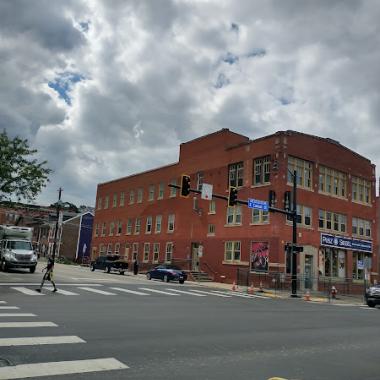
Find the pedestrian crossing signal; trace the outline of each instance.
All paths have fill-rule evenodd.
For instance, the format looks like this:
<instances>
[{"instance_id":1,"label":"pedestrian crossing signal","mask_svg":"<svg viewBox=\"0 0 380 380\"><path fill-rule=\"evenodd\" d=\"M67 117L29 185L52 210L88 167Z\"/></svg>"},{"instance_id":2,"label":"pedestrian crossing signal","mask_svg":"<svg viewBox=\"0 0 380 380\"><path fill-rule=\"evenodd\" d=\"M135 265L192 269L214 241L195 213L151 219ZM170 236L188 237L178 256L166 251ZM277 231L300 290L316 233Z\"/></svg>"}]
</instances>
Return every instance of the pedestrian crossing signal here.
<instances>
[{"instance_id":1,"label":"pedestrian crossing signal","mask_svg":"<svg viewBox=\"0 0 380 380\"><path fill-rule=\"evenodd\" d=\"M237 203L237 201L238 191L236 187L230 187L229 189L228 206L231 207L235 206Z\"/></svg>"},{"instance_id":2,"label":"pedestrian crossing signal","mask_svg":"<svg viewBox=\"0 0 380 380\"><path fill-rule=\"evenodd\" d=\"M186 175L182 175L181 182L181 193L180 193L182 197L188 197L190 193L190 176Z\"/></svg>"}]
</instances>

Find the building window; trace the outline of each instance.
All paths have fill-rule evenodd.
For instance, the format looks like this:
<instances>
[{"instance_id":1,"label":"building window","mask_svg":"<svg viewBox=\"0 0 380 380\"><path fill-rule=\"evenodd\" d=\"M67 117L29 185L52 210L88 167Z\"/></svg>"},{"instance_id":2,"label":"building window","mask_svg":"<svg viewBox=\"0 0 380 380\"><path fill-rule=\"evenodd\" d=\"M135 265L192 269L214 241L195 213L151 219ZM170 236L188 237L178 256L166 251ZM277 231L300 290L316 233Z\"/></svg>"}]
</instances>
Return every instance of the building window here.
<instances>
[{"instance_id":1,"label":"building window","mask_svg":"<svg viewBox=\"0 0 380 380\"><path fill-rule=\"evenodd\" d=\"M322 193L328 194L333 196L347 198L347 175L339 171L322 166L319 166L319 192Z\"/></svg>"},{"instance_id":2,"label":"building window","mask_svg":"<svg viewBox=\"0 0 380 380\"><path fill-rule=\"evenodd\" d=\"M163 199L164 195L164 183L160 183L159 186L158 191L158 195L157 199Z\"/></svg>"},{"instance_id":3,"label":"building window","mask_svg":"<svg viewBox=\"0 0 380 380\"><path fill-rule=\"evenodd\" d=\"M105 236L106 234L106 222L103 222L102 227L102 229L101 236Z\"/></svg>"},{"instance_id":4,"label":"building window","mask_svg":"<svg viewBox=\"0 0 380 380\"><path fill-rule=\"evenodd\" d=\"M212 199L209 203L209 214L215 214L216 212L216 202L213 200Z\"/></svg>"},{"instance_id":5,"label":"building window","mask_svg":"<svg viewBox=\"0 0 380 380\"><path fill-rule=\"evenodd\" d=\"M312 223L312 209L306 206L301 205L297 205L297 224L298 224L305 227L311 227ZM287 219L288 221L292 221L292 217L291 215L287 215Z\"/></svg>"},{"instance_id":6,"label":"building window","mask_svg":"<svg viewBox=\"0 0 380 380\"><path fill-rule=\"evenodd\" d=\"M133 242L132 249L132 253L133 261L138 259L138 253L139 243L135 242L134 244Z\"/></svg>"},{"instance_id":7,"label":"building window","mask_svg":"<svg viewBox=\"0 0 380 380\"><path fill-rule=\"evenodd\" d=\"M170 263L172 261L173 251L173 244L172 242L168 242L169 243L166 243L165 260L165 262Z\"/></svg>"},{"instance_id":8,"label":"building window","mask_svg":"<svg viewBox=\"0 0 380 380\"><path fill-rule=\"evenodd\" d=\"M115 223L113 222L110 223L109 232L109 236L113 236L114 233Z\"/></svg>"},{"instance_id":9,"label":"building window","mask_svg":"<svg viewBox=\"0 0 380 380\"><path fill-rule=\"evenodd\" d=\"M324 260L324 275L327 277L336 277L345 278L345 255L344 251L333 248L324 248L323 258Z\"/></svg>"},{"instance_id":10,"label":"building window","mask_svg":"<svg viewBox=\"0 0 380 380\"><path fill-rule=\"evenodd\" d=\"M364 279L365 271L365 261L370 259L371 255L361 252L353 252L353 271L352 278L358 280L362 280Z\"/></svg>"},{"instance_id":11,"label":"building window","mask_svg":"<svg viewBox=\"0 0 380 380\"><path fill-rule=\"evenodd\" d=\"M265 224L269 223L269 213L270 212L257 209L252 209L252 219L251 223L254 224Z\"/></svg>"},{"instance_id":12,"label":"building window","mask_svg":"<svg viewBox=\"0 0 380 380\"><path fill-rule=\"evenodd\" d=\"M243 162L239 162L237 163L231 164L228 166L229 178L229 186L238 187L244 186L243 185L243 181L244 171Z\"/></svg>"},{"instance_id":13,"label":"building window","mask_svg":"<svg viewBox=\"0 0 380 380\"><path fill-rule=\"evenodd\" d=\"M155 224L155 233L161 233L162 221L162 217L161 215L157 215L156 217Z\"/></svg>"},{"instance_id":14,"label":"building window","mask_svg":"<svg viewBox=\"0 0 380 380\"><path fill-rule=\"evenodd\" d=\"M271 161L270 156L265 156L267 157L263 157L255 159L253 163L253 185L260 185L269 184L270 182L270 165Z\"/></svg>"},{"instance_id":15,"label":"building window","mask_svg":"<svg viewBox=\"0 0 380 380\"><path fill-rule=\"evenodd\" d=\"M148 262L149 261L150 249L150 243L144 243L144 247L143 260L144 262Z\"/></svg>"},{"instance_id":16,"label":"building window","mask_svg":"<svg viewBox=\"0 0 380 380\"><path fill-rule=\"evenodd\" d=\"M233 263L234 262L240 262L241 258L241 245L240 241L225 241L225 246L224 261L227 262Z\"/></svg>"},{"instance_id":17,"label":"building window","mask_svg":"<svg viewBox=\"0 0 380 380\"><path fill-rule=\"evenodd\" d=\"M134 204L135 198L135 194L134 190L131 190L129 194L129 204Z\"/></svg>"},{"instance_id":18,"label":"building window","mask_svg":"<svg viewBox=\"0 0 380 380\"><path fill-rule=\"evenodd\" d=\"M97 237L99 236L99 225L97 222L95 225L95 232L94 236Z\"/></svg>"},{"instance_id":19,"label":"building window","mask_svg":"<svg viewBox=\"0 0 380 380\"><path fill-rule=\"evenodd\" d=\"M100 210L102 207L102 199L100 196L98 199L98 205L97 209Z\"/></svg>"},{"instance_id":20,"label":"building window","mask_svg":"<svg viewBox=\"0 0 380 380\"><path fill-rule=\"evenodd\" d=\"M113 194L113 208L116 207L117 207L117 194L115 194L117 193Z\"/></svg>"},{"instance_id":21,"label":"building window","mask_svg":"<svg viewBox=\"0 0 380 380\"><path fill-rule=\"evenodd\" d=\"M175 216L174 214L169 214L168 217L168 227L167 231L170 232L174 232Z\"/></svg>"},{"instance_id":22,"label":"building window","mask_svg":"<svg viewBox=\"0 0 380 380\"><path fill-rule=\"evenodd\" d=\"M105 200L104 209L108 209L109 205L109 197L108 194L105 198Z\"/></svg>"},{"instance_id":23,"label":"building window","mask_svg":"<svg viewBox=\"0 0 380 380\"><path fill-rule=\"evenodd\" d=\"M103 256L105 255L106 247L104 244L100 244L99 249L100 255Z\"/></svg>"},{"instance_id":24,"label":"building window","mask_svg":"<svg viewBox=\"0 0 380 380\"><path fill-rule=\"evenodd\" d=\"M154 195L155 187L154 185L150 185L149 188L148 200L151 201L155 200L154 199Z\"/></svg>"},{"instance_id":25,"label":"building window","mask_svg":"<svg viewBox=\"0 0 380 380\"><path fill-rule=\"evenodd\" d=\"M312 163L304 160L289 156L288 159L288 166L287 181L289 185L293 184L293 174L295 170L297 173L297 185L306 189L312 190Z\"/></svg>"},{"instance_id":26,"label":"building window","mask_svg":"<svg viewBox=\"0 0 380 380\"><path fill-rule=\"evenodd\" d=\"M371 222L367 220L364 220L359 218L353 217L352 220L352 235L353 235L366 238L371 238Z\"/></svg>"},{"instance_id":27,"label":"building window","mask_svg":"<svg viewBox=\"0 0 380 380\"><path fill-rule=\"evenodd\" d=\"M131 235L132 233L132 219L129 218L127 221L127 225L126 232L127 235Z\"/></svg>"},{"instance_id":28,"label":"building window","mask_svg":"<svg viewBox=\"0 0 380 380\"><path fill-rule=\"evenodd\" d=\"M153 263L157 263L159 260L159 256L160 244L158 243L153 243Z\"/></svg>"},{"instance_id":29,"label":"building window","mask_svg":"<svg viewBox=\"0 0 380 380\"><path fill-rule=\"evenodd\" d=\"M143 199L143 189L141 188L140 187L137 191L137 203L142 203Z\"/></svg>"},{"instance_id":30,"label":"building window","mask_svg":"<svg viewBox=\"0 0 380 380\"><path fill-rule=\"evenodd\" d=\"M129 261L130 245L130 243L126 243L125 246L125 248L124 257L126 261Z\"/></svg>"},{"instance_id":31,"label":"building window","mask_svg":"<svg viewBox=\"0 0 380 380\"><path fill-rule=\"evenodd\" d=\"M135 223L135 229L134 234L140 234L141 226L141 218L136 218Z\"/></svg>"},{"instance_id":32,"label":"building window","mask_svg":"<svg viewBox=\"0 0 380 380\"><path fill-rule=\"evenodd\" d=\"M107 255L112 255L112 243L109 243L107 247Z\"/></svg>"},{"instance_id":33,"label":"building window","mask_svg":"<svg viewBox=\"0 0 380 380\"><path fill-rule=\"evenodd\" d=\"M204 176L203 172L198 172L196 175L197 182L196 187L197 190L202 191L202 188Z\"/></svg>"},{"instance_id":34,"label":"building window","mask_svg":"<svg viewBox=\"0 0 380 380\"><path fill-rule=\"evenodd\" d=\"M119 255L120 249L120 243L118 242L119 243L115 243L115 247L114 252L115 255Z\"/></svg>"},{"instance_id":35,"label":"building window","mask_svg":"<svg viewBox=\"0 0 380 380\"><path fill-rule=\"evenodd\" d=\"M122 231L122 221L119 220L117 223L117 233L115 234L120 235L121 235Z\"/></svg>"},{"instance_id":36,"label":"building window","mask_svg":"<svg viewBox=\"0 0 380 380\"><path fill-rule=\"evenodd\" d=\"M369 181L356 177L352 177L352 201L355 202L359 203L368 204L368 206L371 202L371 184Z\"/></svg>"},{"instance_id":37,"label":"building window","mask_svg":"<svg viewBox=\"0 0 380 380\"><path fill-rule=\"evenodd\" d=\"M241 225L242 221L242 211L241 206L235 206L233 207L227 207L227 225Z\"/></svg>"},{"instance_id":38,"label":"building window","mask_svg":"<svg viewBox=\"0 0 380 380\"><path fill-rule=\"evenodd\" d=\"M169 197L176 197L177 193L177 189L172 187L170 187L170 190ZM170 182L170 184L175 185L177 185L177 181L176 179L172 179Z\"/></svg>"},{"instance_id":39,"label":"building window","mask_svg":"<svg viewBox=\"0 0 380 380\"><path fill-rule=\"evenodd\" d=\"M347 230L347 219L346 215L331 212L323 210L319 210L319 228L322 229L329 230L337 232L341 232L345 233Z\"/></svg>"},{"instance_id":40,"label":"building window","mask_svg":"<svg viewBox=\"0 0 380 380\"><path fill-rule=\"evenodd\" d=\"M152 216L148 216L146 220L146 228L145 233L150 234L152 231Z\"/></svg>"},{"instance_id":41,"label":"building window","mask_svg":"<svg viewBox=\"0 0 380 380\"><path fill-rule=\"evenodd\" d=\"M215 234L215 225L213 224L208 224L208 235L210 235L214 236Z\"/></svg>"},{"instance_id":42,"label":"building window","mask_svg":"<svg viewBox=\"0 0 380 380\"><path fill-rule=\"evenodd\" d=\"M120 194L120 205L121 207L124 206L125 202L125 194L126 193L122 192Z\"/></svg>"}]
</instances>

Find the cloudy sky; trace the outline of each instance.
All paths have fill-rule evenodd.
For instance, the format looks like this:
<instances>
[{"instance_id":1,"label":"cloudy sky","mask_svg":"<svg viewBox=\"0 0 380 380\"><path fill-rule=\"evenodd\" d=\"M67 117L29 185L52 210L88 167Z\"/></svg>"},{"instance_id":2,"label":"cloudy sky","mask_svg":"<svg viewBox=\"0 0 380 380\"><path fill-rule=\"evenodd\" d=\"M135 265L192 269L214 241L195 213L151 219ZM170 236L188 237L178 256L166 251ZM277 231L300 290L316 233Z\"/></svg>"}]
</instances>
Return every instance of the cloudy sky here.
<instances>
[{"instance_id":1,"label":"cloudy sky","mask_svg":"<svg viewBox=\"0 0 380 380\"><path fill-rule=\"evenodd\" d=\"M36 202L46 205L56 201L58 187L63 186L63 200L78 204L95 205L96 184L177 161L180 143L226 127L254 139L277 131L290 129L335 139L364 156L380 167L380 1L339 0L246 0L182 0L119 0L96 1L92 0L0 0L0 129L6 129L9 135L27 138L54 171L51 181Z\"/></svg>"}]
</instances>

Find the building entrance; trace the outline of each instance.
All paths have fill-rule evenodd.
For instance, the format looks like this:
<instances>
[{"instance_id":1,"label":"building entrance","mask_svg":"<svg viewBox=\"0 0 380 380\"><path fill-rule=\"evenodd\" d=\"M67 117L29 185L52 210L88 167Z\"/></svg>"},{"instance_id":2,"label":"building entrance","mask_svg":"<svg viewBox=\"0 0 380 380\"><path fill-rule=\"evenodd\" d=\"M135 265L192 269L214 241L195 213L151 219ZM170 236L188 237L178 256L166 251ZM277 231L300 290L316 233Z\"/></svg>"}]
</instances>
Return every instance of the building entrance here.
<instances>
[{"instance_id":1,"label":"building entrance","mask_svg":"<svg viewBox=\"0 0 380 380\"><path fill-rule=\"evenodd\" d=\"M313 255L309 255L307 254L305 255L304 272L304 281L305 281L304 285L305 289L312 289L313 287Z\"/></svg>"},{"instance_id":2,"label":"building entrance","mask_svg":"<svg viewBox=\"0 0 380 380\"><path fill-rule=\"evenodd\" d=\"M199 243L197 242L193 242L191 245L191 270L197 272L201 271L200 270L199 255Z\"/></svg>"}]
</instances>

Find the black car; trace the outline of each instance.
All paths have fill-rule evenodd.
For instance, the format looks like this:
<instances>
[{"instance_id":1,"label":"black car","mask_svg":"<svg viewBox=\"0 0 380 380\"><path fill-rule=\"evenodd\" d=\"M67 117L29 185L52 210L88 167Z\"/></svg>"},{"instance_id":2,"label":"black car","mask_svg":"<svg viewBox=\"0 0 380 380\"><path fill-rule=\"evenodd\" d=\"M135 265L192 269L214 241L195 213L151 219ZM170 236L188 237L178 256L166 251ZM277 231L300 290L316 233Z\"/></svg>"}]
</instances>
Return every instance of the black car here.
<instances>
[{"instance_id":1,"label":"black car","mask_svg":"<svg viewBox=\"0 0 380 380\"><path fill-rule=\"evenodd\" d=\"M119 272L122 276L128 269L128 262L118 255L108 255L106 256L100 256L94 261L92 261L90 266L91 270L91 271L95 271L97 269L103 270L109 273L113 271Z\"/></svg>"},{"instance_id":2,"label":"black car","mask_svg":"<svg viewBox=\"0 0 380 380\"><path fill-rule=\"evenodd\" d=\"M161 280L166 282L173 281L179 281L180 284L183 284L187 278L187 273L178 267L174 265L168 264L162 264L148 271L146 275L148 280L155 279L161 279Z\"/></svg>"},{"instance_id":3,"label":"black car","mask_svg":"<svg viewBox=\"0 0 380 380\"><path fill-rule=\"evenodd\" d=\"M377 285L372 286L367 289L366 290L365 296L366 302L369 307L375 307L375 306L380 304L380 284L375 284Z\"/></svg>"}]
</instances>

